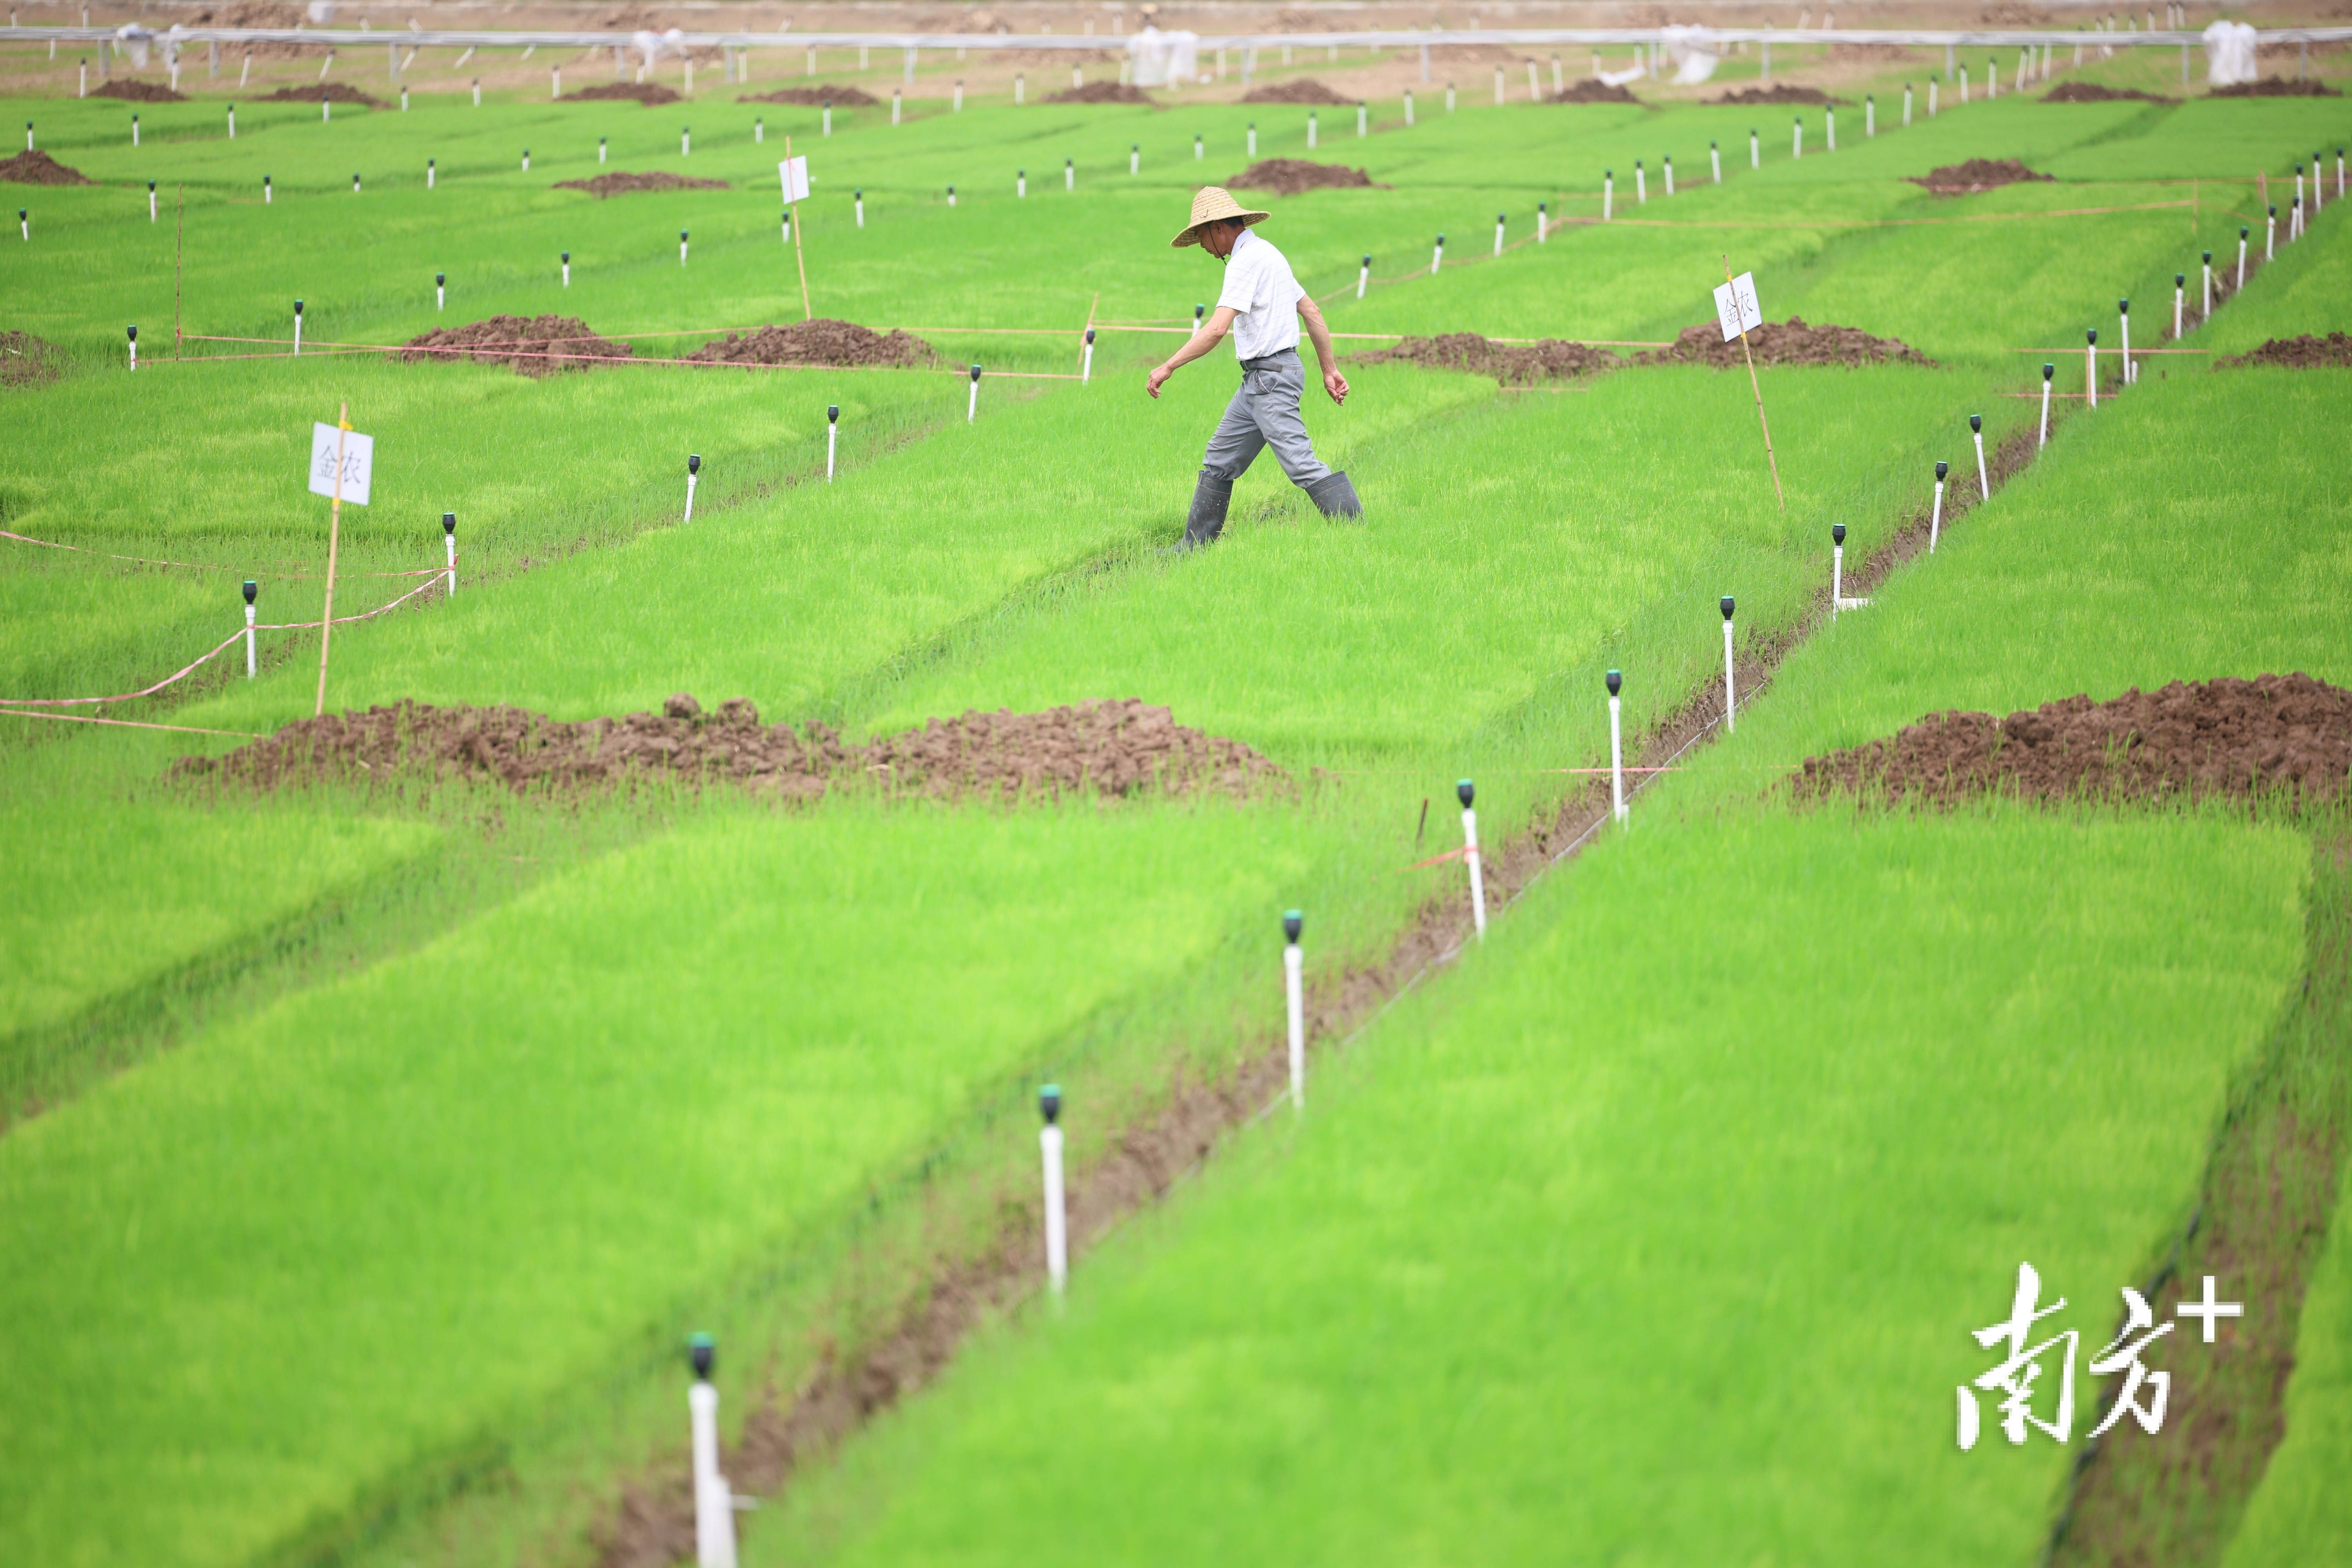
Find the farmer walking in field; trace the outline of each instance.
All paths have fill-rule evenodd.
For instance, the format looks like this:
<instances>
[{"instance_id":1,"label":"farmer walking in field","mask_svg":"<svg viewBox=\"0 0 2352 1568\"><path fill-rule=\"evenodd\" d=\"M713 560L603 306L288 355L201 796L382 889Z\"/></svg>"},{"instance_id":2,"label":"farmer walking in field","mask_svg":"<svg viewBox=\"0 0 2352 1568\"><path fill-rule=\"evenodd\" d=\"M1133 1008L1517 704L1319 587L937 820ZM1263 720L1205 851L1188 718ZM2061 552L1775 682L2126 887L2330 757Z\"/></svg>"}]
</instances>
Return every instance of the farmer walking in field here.
<instances>
[{"instance_id":1,"label":"farmer walking in field","mask_svg":"<svg viewBox=\"0 0 2352 1568\"><path fill-rule=\"evenodd\" d=\"M1328 326L1315 300L1302 290L1282 252L1249 229L1270 215L1244 209L1223 188L1207 185L1193 196L1190 223L1171 243L1175 248L1197 245L1227 265L1216 308L1183 347L1150 373L1147 390L1153 398L1178 368L1210 353L1231 330L1243 377L1206 448L1180 550L1198 548L1218 538L1225 521L1234 483L1269 444L1286 474L1326 516L1361 516L1360 505L1347 474L1334 471L1317 457L1302 420L1304 374L1297 351L1302 319L1318 358L1324 387L1335 405L1343 403L1349 386L1338 368Z\"/></svg>"}]
</instances>

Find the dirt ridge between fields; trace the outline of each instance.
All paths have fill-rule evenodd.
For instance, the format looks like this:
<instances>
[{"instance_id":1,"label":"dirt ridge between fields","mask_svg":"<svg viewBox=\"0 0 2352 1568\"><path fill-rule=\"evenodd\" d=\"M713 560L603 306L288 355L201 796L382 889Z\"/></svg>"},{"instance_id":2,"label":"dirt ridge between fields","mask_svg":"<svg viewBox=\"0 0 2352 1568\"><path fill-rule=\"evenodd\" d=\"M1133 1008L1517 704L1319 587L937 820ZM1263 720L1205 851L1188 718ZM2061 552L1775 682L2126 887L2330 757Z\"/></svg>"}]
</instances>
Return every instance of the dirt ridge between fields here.
<instances>
[{"instance_id":1,"label":"dirt ridge between fields","mask_svg":"<svg viewBox=\"0 0 2352 1568\"><path fill-rule=\"evenodd\" d=\"M827 1353L795 1388L762 1387L737 1440L723 1444L721 1469L738 1490L769 1498L782 1491L802 1463L820 1461L871 1418L932 1382L974 1330L1042 1288L1045 1271L1037 1246L1043 1200L1033 1195L1003 1205L1004 1223L982 1248L942 1263L891 1331L850 1354ZM1071 1173L1066 1188L1073 1265L1213 1155L1220 1140L1255 1121L1287 1082L1286 1038L1270 1029L1239 1067L1213 1080L1177 1070L1163 1105L1115 1134L1104 1157ZM1345 1046L1391 1003L1457 957L1473 934L1465 894L1452 887L1431 896L1379 962L1314 978L1307 988L1307 1047L1313 1058ZM665 1568L693 1554L693 1504L684 1451L674 1447L656 1468L623 1482L614 1510L591 1532L599 1568ZM1538 820L1506 837L1485 856L1484 874L1490 911L1504 911L1547 870L1579 853L1609 816L1608 783L1595 777L1567 793ZM1711 737L1723 716L1723 685L1708 679L1629 748L1629 766L1662 768ZM1831 619L1830 585L1826 569L1804 613L1780 631L1755 639L1736 666L1743 705L1765 690L1783 659ZM1849 594L1867 594L1926 547L1930 519L1924 500L1906 515L1890 538L1845 574ZM1987 455L1990 472L2003 481L2037 455L2036 429L2024 425ZM1979 501L1972 477L1948 486L1942 530L1948 534ZM1645 774L1628 793L1638 794L1655 774Z\"/></svg>"}]
</instances>

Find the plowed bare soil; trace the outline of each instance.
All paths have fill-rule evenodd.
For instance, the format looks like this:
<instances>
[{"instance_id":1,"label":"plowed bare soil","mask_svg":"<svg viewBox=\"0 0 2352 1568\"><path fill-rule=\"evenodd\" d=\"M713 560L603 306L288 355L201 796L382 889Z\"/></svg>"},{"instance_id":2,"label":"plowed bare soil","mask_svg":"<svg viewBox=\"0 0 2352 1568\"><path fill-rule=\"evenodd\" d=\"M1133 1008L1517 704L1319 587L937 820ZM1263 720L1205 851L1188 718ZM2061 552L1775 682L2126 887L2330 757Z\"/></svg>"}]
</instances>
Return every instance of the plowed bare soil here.
<instances>
[{"instance_id":1,"label":"plowed bare soil","mask_svg":"<svg viewBox=\"0 0 2352 1568\"><path fill-rule=\"evenodd\" d=\"M1112 81L1097 81L1045 94L1044 102L1093 104L1097 103L1151 104L1155 101L1139 88Z\"/></svg>"},{"instance_id":2,"label":"plowed bare soil","mask_svg":"<svg viewBox=\"0 0 2352 1568\"><path fill-rule=\"evenodd\" d=\"M1571 104L1615 103L1635 104L1641 101L1626 88L1603 82L1595 78L1587 78L1560 91L1549 95L1544 101L1552 103Z\"/></svg>"},{"instance_id":3,"label":"plowed bare soil","mask_svg":"<svg viewBox=\"0 0 2352 1568\"><path fill-rule=\"evenodd\" d=\"M257 101L276 101L314 103L323 100L376 108L385 107L383 100L343 82L328 82L308 86L289 86L260 97Z\"/></svg>"},{"instance_id":4,"label":"plowed bare soil","mask_svg":"<svg viewBox=\"0 0 2352 1568\"><path fill-rule=\"evenodd\" d=\"M1277 158L1259 161L1224 182L1228 187L1267 191L1285 196L1321 188L1390 188L1374 184L1365 170L1297 159Z\"/></svg>"},{"instance_id":5,"label":"plowed bare soil","mask_svg":"<svg viewBox=\"0 0 2352 1568\"><path fill-rule=\"evenodd\" d=\"M1620 368L1625 362L1620 355L1565 340L1545 339L1532 344L1499 343L1475 333L1451 333L1430 337L1408 337L1392 348L1353 356L1358 360L1375 363L1397 361L1495 376L1503 384L1528 384Z\"/></svg>"},{"instance_id":6,"label":"plowed bare soil","mask_svg":"<svg viewBox=\"0 0 2352 1568\"><path fill-rule=\"evenodd\" d=\"M645 173L612 172L591 178L556 182L552 188L583 190L604 199L616 195L683 189L729 189L726 181L685 176L666 172Z\"/></svg>"},{"instance_id":7,"label":"plowed bare soil","mask_svg":"<svg viewBox=\"0 0 2352 1568\"><path fill-rule=\"evenodd\" d=\"M189 19L189 25L219 28L293 29L302 26L306 18L302 6L276 3L272 0L238 0L232 4L202 9ZM293 58L318 53L320 46L258 42L230 47L237 56L248 54L257 58Z\"/></svg>"},{"instance_id":8,"label":"plowed bare soil","mask_svg":"<svg viewBox=\"0 0 2352 1568\"><path fill-rule=\"evenodd\" d=\"M62 358L55 345L22 331L0 331L0 385L14 386L36 384L56 380L62 373Z\"/></svg>"},{"instance_id":9,"label":"plowed bare soil","mask_svg":"<svg viewBox=\"0 0 2352 1568\"><path fill-rule=\"evenodd\" d=\"M1938 195L1958 195L1977 194L2017 183L2053 181L2053 176L2036 173L2016 160L1969 159L1962 163L1939 167L1922 176L1910 177L1910 181Z\"/></svg>"},{"instance_id":10,"label":"plowed bare soil","mask_svg":"<svg viewBox=\"0 0 2352 1568\"><path fill-rule=\"evenodd\" d=\"M89 96L138 102L174 102L186 101L185 95L165 85L128 78L108 79L100 89L92 90Z\"/></svg>"},{"instance_id":11,"label":"plowed bare soil","mask_svg":"<svg viewBox=\"0 0 2352 1568\"><path fill-rule=\"evenodd\" d=\"M2341 96L2340 90L2315 79L2290 80L2273 76L2252 83L2239 84L2211 89L2206 96L2212 98L2308 97L2319 98Z\"/></svg>"},{"instance_id":12,"label":"plowed bare soil","mask_svg":"<svg viewBox=\"0 0 2352 1568\"><path fill-rule=\"evenodd\" d=\"M497 782L519 792L575 793L634 782L730 783L790 799L814 799L833 787L870 785L897 796L1007 798L1086 790L1106 795L1216 793L1239 796L1288 784L1283 771L1252 748L1175 723L1169 709L1129 700L1090 702L1030 714L970 712L856 748L823 725L762 725L754 704L737 698L707 713L690 694L668 698L662 712L564 722L513 707L442 707L407 702L299 721L216 759L189 758L175 765L174 776L226 782L265 792L317 782L402 778Z\"/></svg>"},{"instance_id":13,"label":"plowed bare soil","mask_svg":"<svg viewBox=\"0 0 2352 1568\"><path fill-rule=\"evenodd\" d=\"M896 329L884 335L856 323L832 319L815 319L785 326L765 325L751 334L729 333L724 339L710 341L684 357L698 363L761 364L887 365L919 365L935 363L937 355L928 342Z\"/></svg>"},{"instance_id":14,"label":"plowed bare soil","mask_svg":"<svg viewBox=\"0 0 2352 1568\"><path fill-rule=\"evenodd\" d=\"M1843 102L1819 89L1788 84L1777 84L1769 88L1754 87L1729 92L1711 101L1716 104L1728 106L1785 105L1832 105Z\"/></svg>"},{"instance_id":15,"label":"plowed bare soil","mask_svg":"<svg viewBox=\"0 0 2352 1568\"><path fill-rule=\"evenodd\" d=\"M2152 693L2134 689L2105 703L2081 694L2003 718L1955 710L1929 716L1886 739L1807 761L1793 781L1800 796L1870 794L1945 806L1994 792L2025 798L2165 801L2263 795L2310 806L2336 798L2352 773L2352 693L2299 674L2170 684Z\"/></svg>"},{"instance_id":16,"label":"plowed bare soil","mask_svg":"<svg viewBox=\"0 0 2352 1568\"><path fill-rule=\"evenodd\" d=\"M1748 346L1758 365L1856 365L1891 362L1911 363L1933 367L1936 363L1898 340L1876 337L1859 329L1835 325L1811 326L1793 316L1785 323L1768 323L1747 333ZM1738 339L1723 341L1719 325L1711 322L1685 329L1671 346L1636 356L1636 363L1651 364L1700 363L1727 370L1748 363Z\"/></svg>"},{"instance_id":17,"label":"plowed bare soil","mask_svg":"<svg viewBox=\"0 0 2352 1568\"><path fill-rule=\"evenodd\" d=\"M632 357L630 345L600 339L580 319L547 314L530 319L502 314L457 328L436 328L409 341L399 353L404 361L470 359L482 363L509 363L518 374L536 377L561 371L593 368L600 363Z\"/></svg>"},{"instance_id":18,"label":"plowed bare soil","mask_svg":"<svg viewBox=\"0 0 2352 1568\"><path fill-rule=\"evenodd\" d=\"M2254 365L2277 365L2298 368L2352 367L2352 334L2336 331L2321 337L2306 334L2285 340L2271 339L2249 353L2219 360L2216 368Z\"/></svg>"},{"instance_id":19,"label":"plowed bare soil","mask_svg":"<svg viewBox=\"0 0 2352 1568\"><path fill-rule=\"evenodd\" d=\"M2130 100L2166 102L2178 101L2137 89L2111 88L2094 83L2077 80L2064 82L2042 95L2041 101L2053 103L2073 103Z\"/></svg>"},{"instance_id":20,"label":"plowed bare soil","mask_svg":"<svg viewBox=\"0 0 2352 1568\"><path fill-rule=\"evenodd\" d=\"M646 106L664 105L677 102L680 96L677 91L658 83L611 82L578 90L567 96L570 100L584 101L611 100L631 100Z\"/></svg>"},{"instance_id":21,"label":"plowed bare soil","mask_svg":"<svg viewBox=\"0 0 2352 1568\"><path fill-rule=\"evenodd\" d=\"M878 107L879 100L856 87L827 86L787 88L759 95L746 95L739 98L738 102L793 104L814 107L831 105L838 107Z\"/></svg>"},{"instance_id":22,"label":"plowed bare soil","mask_svg":"<svg viewBox=\"0 0 2352 1568\"><path fill-rule=\"evenodd\" d=\"M0 181L42 185L80 185L91 183L77 170L56 161L46 151L29 150L0 161Z\"/></svg>"},{"instance_id":23,"label":"plowed bare soil","mask_svg":"<svg viewBox=\"0 0 2352 1568\"><path fill-rule=\"evenodd\" d=\"M1287 104L1315 106L1345 106L1356 101L1342 96L1319 80L1303 78L1254 87L1238 100L1245 104Z\"/></svg>"}]
</instances>

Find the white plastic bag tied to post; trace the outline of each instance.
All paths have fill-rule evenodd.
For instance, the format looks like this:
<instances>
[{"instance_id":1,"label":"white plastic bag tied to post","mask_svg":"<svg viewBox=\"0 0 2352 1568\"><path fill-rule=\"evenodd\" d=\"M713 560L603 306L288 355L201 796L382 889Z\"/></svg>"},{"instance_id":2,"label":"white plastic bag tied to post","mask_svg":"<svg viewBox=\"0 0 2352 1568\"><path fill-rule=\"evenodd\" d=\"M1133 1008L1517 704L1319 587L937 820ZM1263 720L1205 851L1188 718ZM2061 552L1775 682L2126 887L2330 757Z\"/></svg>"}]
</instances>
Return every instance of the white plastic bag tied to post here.
<instances>
[{"instance_id":1,"label":"white plastic bag tied to post","mask_svg":"<svg viewBox=\"0 0 2352 1568\"><path fill-rule=\"evenodd\" d=\"M1714 289L1714 296L1724 341L1731 342L1746 331L1760 328L1762 321L1752 273L1739 274L1735 279Z\"/></svg>"},{"instance_id":2,"label":"white plastic bag tied to post","mask_svg":"<svg viewBox=\"0 0 2352 1568\"><path fill-rule=\"evenodd\" d=\"M802 155L781 161L778 165L783 204L792 205L810 199L810 188L806 155Z\"/></svg>"},{"instance_id":3,"label":"white plastic bag tied to post","mask_svg":"<svg viewBox=\"0 0 2352 1568\"><path fill-rule=\"evenodd\" d=\"M1668 26L1663 29L1663 38L1667 54L1677 68L1672 81L1681 85L1697 85L1711 79L1720 58L1712 30L1703 26Z\"/></svg>"},{"instance_id":4,"label":"white plastic bag tied to post","mask_svg":"<svg viewBox=\"0 0 2352 1568\"><path fill-rule=\"evenodd\" d=\"M643 69L649 72L658 61L667 56L684 54L684 35L680 29L674 27L657 35L648 29L639 29L632 35L629 47L638 52L643 62Z\"/></svg>"},{"instance_id":5,"label":"white plastic bag tied to post","mask_svg":"<svg viewBox=\"0 0 2352 1568\"><path fill-rule=\"evenodd\" d=\"M341 430L332 424L314 423L308 486L310 492L357 505L369 504L373 462L373 437L353 431ZM338 479L340 445L340 485Z\"/></svg>"},{"instance_id":6,"label":"white plastic bag tied to post","mask_svg":"<svg viewBox=\"0 0 2352 1568\"><path fill-rule=\"evenodd\" d=\"M2209 60L2209 84L2215 87L2252 83L2259 74L2256 59L2257 29L2247 24L2219 20L2210 24L2201 35Z\"/></svg>"},{"instance_id":7,"label":"white plastic bag tied to post","mask_svg":"<svg viewBox=\"0 0 2352 1568\"><path fill-rule=\"evenodd\" d=\"M1132 68L1132 82L1139 87L1161 87L1192 80L1198 71L1199 35L1189 31L1163 31L1149 26L1128 39L1127 47Z\"/></svg>"}]
</instances>

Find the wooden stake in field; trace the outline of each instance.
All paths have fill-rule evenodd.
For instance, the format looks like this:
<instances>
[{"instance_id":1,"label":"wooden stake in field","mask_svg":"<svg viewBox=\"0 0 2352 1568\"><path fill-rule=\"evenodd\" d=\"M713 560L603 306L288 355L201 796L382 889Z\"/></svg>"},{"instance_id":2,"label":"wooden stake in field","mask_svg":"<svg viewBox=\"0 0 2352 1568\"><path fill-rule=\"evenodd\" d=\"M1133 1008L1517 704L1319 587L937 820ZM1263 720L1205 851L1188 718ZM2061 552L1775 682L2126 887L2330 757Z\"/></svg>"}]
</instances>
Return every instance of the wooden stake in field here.
<instances>
[{"instance_id":1,"label":"wooden stake in field","mask_svg":"<svg viewBox=\"0 0 2352 1568\"><path fill-rule=\"evenodd\" d=\"M1751 273L1733 279L1726 254L1723 258L1727 282L1716 290L1715 296L1725 342L1737 336L1741 342L1751 379L1751 384L1780 509L1785 511L1785 502L1760 394L1760 384L1754 368L1751 345L1748 336L1749 329L1762 324Z\"/></svg>"},{"instance_id":2,"label":"wooden stake in field","mask_svg":"<svg viewBox=\"0 0 2352 1568\"><path fill-rule=\"evenodd\" d=\"M783 198L789 216L803 303L804 321L813 319L801 238L801 228L796 220L796 203L809 196L809 181L805 157L793 158L791 148L791 136L785 136L785 159L779 165Z\"/></svg>"},{"instance_id":3,"label":"wooden stake in field","mask_svg":"<svg viewBox=\"0 0 2352 1568\"><path fill-rule=\"evenodd\" d=\"M357 505L368 504L372 476L373 437L354 432L349 421L347 401L342 403L336 426L314 424L309 489L331 498L331 530L322 616L320 664L314 716L322 716L330 658L335 582L339 561L340 510L346 497Z\"/></svg>"}]
</instances>

